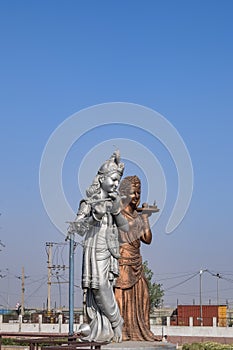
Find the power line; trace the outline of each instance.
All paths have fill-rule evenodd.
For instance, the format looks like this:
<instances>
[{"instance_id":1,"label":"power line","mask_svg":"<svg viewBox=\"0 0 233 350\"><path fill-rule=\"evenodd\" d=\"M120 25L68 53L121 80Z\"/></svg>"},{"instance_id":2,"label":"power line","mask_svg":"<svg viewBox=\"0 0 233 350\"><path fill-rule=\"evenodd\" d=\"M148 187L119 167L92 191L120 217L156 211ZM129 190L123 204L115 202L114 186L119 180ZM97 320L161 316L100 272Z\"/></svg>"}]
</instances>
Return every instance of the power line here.
<instances>
[{"instance_id":1,"label":"power line","mask_svg":"<svg viewBox=\"0 0 233 350\"><path fill-rule=\"evenodd\" d=\"M167 281L167 280L176 279L188 276L190 276L190 273L184 273L186 274L179 275L172 277L163 278L159 279L156 279L156 282Z\"/></svg>"},{"instance_id":2,"label":"power line","mask_svg":"<svg viewBox=\"0 0 233 350\"><path fill-rule=\"evenodd\" d=\"M43 277L37 280L33 280L29 283L24 283L28 286L29 286L33 284L38 283L43 280L43 282L46 278L47 280L47 276L44 275Z\"/></svg>"},{"instance_id":3,"label":"power line","mask_svg":"<svg viewBox=\"0 0 233 350\"><path fill-rule=\"evenodd\" d=\"M165 291L169 291L169 290L177 287L183 284L192 279L200 273L198 272L196 273L183 281L167 288L163 290Z\"/></svg>"},{"instance_id":4,"label":"power line","mask_svg":"<svg viewBox=\"0 0 233 350\"><path fill-rule=\"evenodd\" d=\"M47 276L46 276L41 283L31 294L26 297L26 301L28 301L29 297L30 298L43 286L47 279Z\"/></svg>"},{"instance_id":5,"label":"power line","mask_svg":"<svg viewBox=\"0 0 233 350\"><path fill-rule=\"evenodd\" d=\"M185 274L189 275L194 273L197 272L193 270L191 271L186 271L174 272L170 272L156 273L156 277L157 276L163 275L161 276L170 275L178 275Z\"/></svg>"},{"instance_id":6,"label":"power line","mask_svg":"<svg viewBox=\"0 0 233 350\"><path fill-rule=\"evenodd\" d=\"M0 239L0 246L4 248L6 247L5 244L4 245ZM1 248L0 250L1 252Z\"/></svg>"}]
</instances>

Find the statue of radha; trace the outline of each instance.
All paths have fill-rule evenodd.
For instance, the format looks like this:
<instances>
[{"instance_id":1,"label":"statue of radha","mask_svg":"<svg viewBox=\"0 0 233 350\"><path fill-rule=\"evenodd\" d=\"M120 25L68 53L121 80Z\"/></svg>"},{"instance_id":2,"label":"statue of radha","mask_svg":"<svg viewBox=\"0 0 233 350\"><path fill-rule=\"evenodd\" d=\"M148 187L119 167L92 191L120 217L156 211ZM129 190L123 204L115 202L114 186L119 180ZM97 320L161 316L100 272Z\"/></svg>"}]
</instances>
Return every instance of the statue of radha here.
<instances>
[{"instance_id":1,"label":"statue of radha","mask_svg":"<svg viewBox=\"0 0 233 350\"><path fill-rule=\"evenodd\" d=\"M121 198L117 191L118 186L124 170L124 164L120 162L120 156L117 150L110 158L101 165L90 187L86 190L87 198L81 201L75 222L71 224L70 230L84 236L82 275L82 286L84 294L84 312L90 327L90 334L82 340L99 342L110 341L121 342L123 322L114 293L114 285L119 273L118 266L119 251L118 228L126 232L128 229L128 222L121 213Z\"/></svg>"},{"instance_id":2,"label":"statue of radha","mask_svg":"<svg viewBox=\"0 0 233 350\"><path fill-rule=\"evenodd\" d=\"M149 315L150 311L149 291L148 284L143 272L142 257L140 251L141 243L150 244L152 240L152 233L150 227L148 218L152 212L158 211L157 207L150 212L146 203L143 204L144 209L140 214L138 211L143 208L138 208L141 196L141 180L136 176L127 176L120 182L119 191L121 195L125 196L122 201L123 203L122 214L127 219L129 226L128 232L119 231L120 243L121 241L119 264L119 276L116 281L115 288L115 294L124 322L122 337L123 341L155 341L157 339L150 329Z\"/></svg>"}]
</instances>

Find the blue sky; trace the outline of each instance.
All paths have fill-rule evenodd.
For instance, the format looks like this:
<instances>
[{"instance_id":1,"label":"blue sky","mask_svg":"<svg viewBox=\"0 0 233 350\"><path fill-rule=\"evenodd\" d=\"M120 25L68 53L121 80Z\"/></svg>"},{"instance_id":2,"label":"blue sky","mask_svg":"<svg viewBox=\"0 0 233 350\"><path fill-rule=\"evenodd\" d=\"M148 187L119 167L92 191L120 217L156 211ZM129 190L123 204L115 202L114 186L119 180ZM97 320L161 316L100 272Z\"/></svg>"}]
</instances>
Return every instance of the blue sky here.
<instances>
[{"instance_id":1,"label":"blue sky","mask_svg":"<svg viewBox=\"0 0 233 350\"><path fill-rule=\"evenodd\" d=\"M64 238L51 223L42 203L39 186L39 167L43 150L52 132L71 115L83 109L98 104L112 102L125 102L139 104L159 112L174 126L182 137L190 153L194 171L194 190L189 210L179 227L170 235L164 234L164 227L174 203L177 187L177 177L175 168L169 155L159 142L134 129L108 126L93 130L71 148L64 166L63 180L67 198L75 211L80 199L76 181L77 170L80 164L80 149L84 155L96 145L110 138L127 137L144 144L158 157L166 176L168 192L164 212L153 229L154 237L152 245L142 248L143 258L148 260L157 281L161 281L166 289L184 280L202 268L219 273L224 277L219 281L220 302L224 304L227 298L233 306L232 231L232 168L233 56L233 46L232 1L179 1L82 1L0 1L0 47L1 51L0 78L1 155L0 210L0 239L6 246L0 253L1 274L6 276L0 280L0 304L5 306L7 302L13 307L20 298L20 281L14 277L20 275L23 265L28 276L26 290L26 304L40 306L46 302L46 262L45 241L61 242ZM187 303L198 302L198 276L185 283L166 292L165 304ZM203 278L203 300L216 302L216 279L206 273ZM81 248L76 251L77 268L76 275L78 285L80 278ZM58 303L58 288L54 284L52 301ZM65 285L62 289L62 304L68 305ZM138 171L143 176L140 169L132 167L132 171Z\"/></svg>"}]
</instances>

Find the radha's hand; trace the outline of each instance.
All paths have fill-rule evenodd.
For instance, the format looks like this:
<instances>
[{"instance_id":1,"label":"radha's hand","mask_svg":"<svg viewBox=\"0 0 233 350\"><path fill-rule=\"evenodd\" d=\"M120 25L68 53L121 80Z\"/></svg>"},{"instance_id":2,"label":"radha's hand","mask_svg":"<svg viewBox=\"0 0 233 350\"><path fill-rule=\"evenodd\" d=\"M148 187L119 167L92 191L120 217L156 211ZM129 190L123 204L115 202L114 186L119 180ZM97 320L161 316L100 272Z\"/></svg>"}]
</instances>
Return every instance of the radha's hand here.
<instances>
[{"instance_id":1,"label":"radha's hand","mask_svg":"<svg viewBox=\"0 0 233 350\"><path fill-rule=\"evenodd\" d=\"M142 210L142 214L141 214L143 219L146 219L152 215L152 213L148 211L146 211L146 208L150 208L149 207L148 203L144 203L143 202L142 207L144 210Z\"/></svg>"}]
</instances>

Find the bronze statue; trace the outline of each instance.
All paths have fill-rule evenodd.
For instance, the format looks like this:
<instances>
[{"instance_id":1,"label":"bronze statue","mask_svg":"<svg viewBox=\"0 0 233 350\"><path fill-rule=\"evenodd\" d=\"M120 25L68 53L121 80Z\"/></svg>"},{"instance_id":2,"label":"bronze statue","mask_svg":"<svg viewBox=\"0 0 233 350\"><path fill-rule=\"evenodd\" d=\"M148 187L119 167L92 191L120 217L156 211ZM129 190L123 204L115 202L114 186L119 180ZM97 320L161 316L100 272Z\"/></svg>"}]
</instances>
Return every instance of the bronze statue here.
<instances>
[{"instance_id":1,"label":"bronze statue","mask_svg":"<svg viewBox=\"0 0 233 350\"><path fill-rule=\"evenodd\" d=\"M119 245L118 236L118 228L124 231L128 231L128 223L121 213L121 199L117 191L118 185L124 170L124 164L120 162L120 156L117 150L99 169L90 187L86 190L87 198L81 201L75 222L72 224L70 230L85 236L83 251L82 280L82 286L84 293L84 298L85 314L90 327L90 334L82 339L84 340L101 342L115 340L113 341L120 342L122 338L122 330L123 322L115 296L113 288L118 272Z\"/></svg>"},{"instance_id":2,"label":"bronze statue","mask_svg":"<svg viewBox=\"0 0 233 350\"><path fill-rule=\"evenodd\" d=\"M149 316L150 309L148 285L143 273L142 258L140 252L140 247L141 243L150 244L152 240L152 233L149 224L148 216L153 212L159 211L156 206L147 206L145 203L142 208L139 208L141 189L141 184L140 179L136 176L128 176L121 181L119 189L120 195L124 195L123 204L123 208L121 212L128 222L129 226L128 232L119 231L120 239L120 251L119 268L120 272L115 285L115 294L124 322L122 338L125 342L126 340L137 341L156 341L155 335L150 331Z\"/></svg>"}]
</instances>

